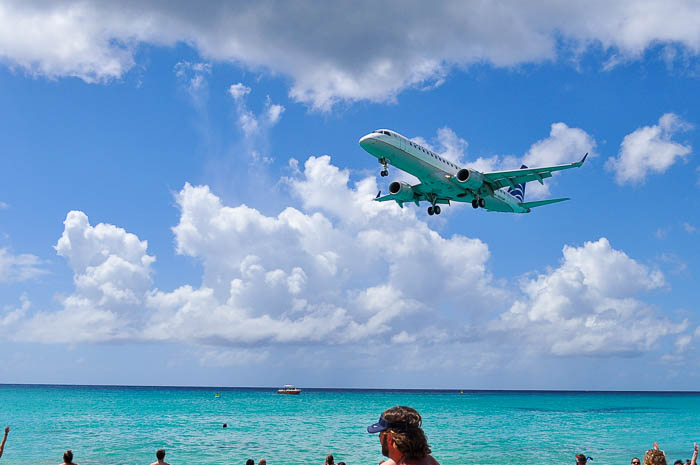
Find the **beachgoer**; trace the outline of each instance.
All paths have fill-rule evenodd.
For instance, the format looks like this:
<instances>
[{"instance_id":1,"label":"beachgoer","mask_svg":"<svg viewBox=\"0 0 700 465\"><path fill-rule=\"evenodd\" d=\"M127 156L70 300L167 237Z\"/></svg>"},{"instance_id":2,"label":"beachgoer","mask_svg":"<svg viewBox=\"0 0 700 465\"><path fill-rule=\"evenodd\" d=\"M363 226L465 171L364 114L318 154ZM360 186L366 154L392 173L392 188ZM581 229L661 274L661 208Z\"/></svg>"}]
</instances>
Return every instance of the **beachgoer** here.
<instances>
[{"instance_id":1,"label":"beachgoer","mask_svg":"<svg viewBox=\"0 0 700 465\"><path fill-rule=\"evenodd\" d=\"M334 458L332 454L328 454L325 461L325 465L334 465Z\"/></svg>"},{"instance_id":2,"label":"beachgoer","mask_svg":"<svg viewBox=\"0 0 700 465\"><path fill-rule=\"evenodd\" d=\"M631 461L631 465L641 465L641 460L637 457L633 457Z\"/></svg>"},{"instance_id":3,"label":"beachgoer","mask_svg":"<svg viewBox=\"0 0 700 465\"><path fill-rule=\"evenodd\" d=\"M73 455L72 450L68 450L64 453L63 458L63 463L60 465L78 465L73 462Z\"/></svg>"},{"instance_id":4,"label":"beachgoer","mask_svg":"<svg viewBox=\"0 0 700 465\"><path fill-rule=\"evenodd\" d=\"M156 455L157 461L152 463L151 465L170 465L164 461L164 458L166 453L165 449L160 449L156 451Z\"/></svg>"},{"instance_id":5,"label":"beachgoer","mask_svg":"<svg viewBox=\"0 0 700 465\"><path fill-rule=\"evenodd\" d=\"M684 465L684 464L683 460L679 460L681 459L674 461L674 465Z\"/></svg>"},{"instance_id":6,"label":"beachgoer","mask_svg":"<svg viewBox=\"0 0 700 465\"><path fill-rule=\"evenodd\" d=\"M646 465L667 465L666 458L664 452L660 450L657 442L653 442L653 448L648 450L644 455L643 464Z\"/></svg>"},{"instance_id":7,"label":"beachgoer","mask_svg":"<svg viewBox=\"0 0 700 465\"><path fill-rule=\"evenodd\" d=\"M261 458L258 463L258 465L266 465L266 460L265 458Z\"/></svg>"},{"instance_id":8,"label":"beachgoer","mask_svg":"<svg viewBox=\"0 0 700 465\"><path fill-rule=\"evenodd\" d=\"M697 465L698 451L698 444L696 443L694 443L694 450L690 463L690 465Z\"/></svg>"},{"instance_id":9,"label":"beachgoer","mask_svg":"<svg viewBox=\"0 0 700 465\"><path fill-rule=\"evenodd\" d=\"M576 457L576 461L577 465L585 465L587 461L587 459L586 455L582 454L577 454Z\"/></svg>"},{"instance_id":10,"label":"beachgoer","mask_svg":"<svg viewBox=\"0 0 700 465\"><path fill-rule=\"evenodd\" d=\"M1 443L0 444L0 456L1 458L4 450L4 448L10 429L10 426L6 426L4 430L4 435Z\"/></svg>"},{"instance_id":11,"label":"beachgoer","mask_svg":"<svg viewBox=\"0 0 700 465\"><path fill-rule=\"evenodd\" d=\"M246 461L246 465L255 465L255 463L253 459L249 459Z\"/></svg>"},{"instance_id":12,"label":"beachgoer","mask_svg":"<svg viewBox=\"0 0 700 465\"><path fill-rule=\"evenodd\" d=\"M227 428L227 423L224 423L223 426L223 428Z\"/></svg>"},{"instance_id":13,"label":"beachgoer","mask_svg":"<svg viewBox=\"0 0 700 465\"><path fill-rule=\"evenodd\" d=\"M431 450L428 444L427 439L421 427L422 419L419 413L414 408L403 406L396 406L385 411L380 417L379 421L366 429L370 433L378 433L383 455L390 459L382 463L386 465L440 465L431 455Z\"/></svg>"},{"instance_id":14,"label":"beachgoer","mask_svg":"<svg viewBox=\"0 0 700 465\"><path fill-rule=\"evenodd\" d=\"M338 463L338 465L346 465L346 463L341 461L341 462Z\"/></svg>"},{"instance_id":15,"label":"beachgoer","mask_svg":"<svg viewBox=\"0 0 700 465\"><path fill-rule=\"evenodd\" d=\"M5 428L5 434L2 438L2 442L0 442L0 457L2 457L2 451L6 450L5 449L5 442L7 442L7 435L10 434L10 428L11 427L7 426Z\"/></svg>"}]
</instances>

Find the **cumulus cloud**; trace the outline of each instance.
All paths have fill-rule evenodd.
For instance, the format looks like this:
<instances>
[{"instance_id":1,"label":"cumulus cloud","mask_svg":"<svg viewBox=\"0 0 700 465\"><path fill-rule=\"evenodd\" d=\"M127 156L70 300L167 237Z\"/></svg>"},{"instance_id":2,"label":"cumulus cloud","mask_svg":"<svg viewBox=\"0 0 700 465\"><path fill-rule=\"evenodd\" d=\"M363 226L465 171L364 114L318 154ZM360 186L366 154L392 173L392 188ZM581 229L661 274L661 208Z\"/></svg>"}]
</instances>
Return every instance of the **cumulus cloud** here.
<instances>
[{"instance_id":1,"label":"cumulus cloud","mask_svg":"<svg viewBox=\"0 0 700 465\"><path fill-rule=\"evenodd\" d=\"M165 291L154 287L150 276L154 257L148 254L147 242L117 226L102 223L92 226L84 212L69 212L55 250L73 269L75 290L61 301L60 309L31 311L28 301L0 313L0 329L5 337L26 341L65 343L117 341L157 341L193 345L201 364L218 367L260 363L278 348L323 346L331 353L343 354L344 348L401 346L406 370L424 370L438 365L443 369L471 368L485 370L502 359L502 347L485 347L483 343L507 330L522 347L556 355L632 355L651 350L661 337L681 333L688 326L660 316L640 297L667 285L663 274L614 249L605 238L576 247L565 245L561 266L534 277L525 277L519 291L494 278L489 270L490 249L483 241L456 234L446 238L415 215L415 210L371 201L377 187L373 176L351 182L349 172L334 166L328 156L309 158L287 184L302 206L286 208L274 216L243 205L228 206L206 186L185 185L174 197L181 216L174 230L176 252L201 263L203 279ZM477 353L473 358L455 357L467 351Z\"/></svg>"},{"instance_id":2,"label":"cumulus cloud","mask_svg":"<svg viewBox=\"0 0 700 465\"><path fill-rule=\"evenodd\" d=\"M64 0L55 2L11 0L0 5L0 56L11 66L48 77L75 76L92 83L118 79L135 65L135 56L141 44L172 45L183 42L192 46L207 60L236 62L252 70L282 74L291 77L290 96L317 109L328 109L339 100L391 101L401 90L411 86L428 87L441 83L452 67L484 62L501 67L554 60L574 49L576 54L593 46L611 52L610 64L638 58L653 44L675 44L695 56L700 49L700 8L693 2L634 1L567 3L502 1L498 2L460 2L447 0L435 3L389 1L383 4L381 14L375 14L374 3L365 1L350 6L329 2L303 8L285 2L267 1L252 3L214 1L203 8L198 4L145 1L114 4L108 2Z\"/></svg>"},{"instance_id":3,"label":"cumulus cloud","mask_svg":"<svg viewBox=\"0 0 700 465\"><path fill-rule=\"evenodd\" d=\"M564 246L562 264L556 269L523 280L521 287L524 297L519 299L493 324L492 329L514 332L534 346L555 355L632 355L649 350L664 336L682 333L688 326L687 322L676 323L660 315L651 307L639 299L640 294L665 286L666 282L662 273L639 263L621 251L614 249L605 237L593 242L586 242L582 247Z\"/></svg>"},{"instance_id":4,"label":"cumulus cloud","mask_svg":"<svg viewBox=\"0 0 700 465\"><path fill-rule=\"evenodd\" d=\"M97 342L118 339L134 339L140 330L143 314L143 301L151 286L151 265L156 259L146 253L147 242L121 228L103 223L91 227L87 215L79 211L70 211L64 222L64 230L55 247L58 255L66 259L74 274L75 292L62 299L62 309L53 312L45 311L37 312L18 329L16 335L17 339L47 342Z\"/></svg>"},{"instance_id":5,"label":"cumulus cloud","mask_svg":"<svg viewBox=\"0 0 700 465\"><path fill-rule=\"evenodd\" d=\"M692 126L673 113L666 113L660 119L657 125L642 127L624 137L618 156L609 158L605 167L614 172L616 181L620 185L644 181L650 172L663 173L678 160L683 159L691 153L692 149L690 145L686 145L673 141L673 137L682 132L689 130Z\"/></svg>"},{"instance_id":6,"label":"cumulus cloud","mask_svg":"<svg viewBox=\"0 0 700 465\"><path fill-rule=\"evenodd\" d=\"M16 255L6 248L0 248L0 283L5 283L23 281L35 278L48 272L42 266L43 262L37 256L30 254L20 254Z\"/></svg>"}]
</instances>

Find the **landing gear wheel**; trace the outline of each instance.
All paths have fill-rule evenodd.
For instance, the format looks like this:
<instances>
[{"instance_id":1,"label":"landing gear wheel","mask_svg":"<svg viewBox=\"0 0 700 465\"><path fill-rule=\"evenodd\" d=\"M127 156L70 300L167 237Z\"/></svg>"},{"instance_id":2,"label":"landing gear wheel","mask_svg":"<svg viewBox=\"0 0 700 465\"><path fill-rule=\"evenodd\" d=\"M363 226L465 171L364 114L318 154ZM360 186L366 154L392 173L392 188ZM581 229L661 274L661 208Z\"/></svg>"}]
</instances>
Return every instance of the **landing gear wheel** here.
<instances>
[{"instance_id":1,"label":"landing gear wheel","mask_svg":"<svg viewBox=\"0 0 700 465\"><path fill-rule=\"evenodd\" d=\"M479 204L477 199L473 199L471 203L473 208L476 209L479 207Z\"/></svg>"},{"instance_id":2,"label":"landing gear wheel","mask_svg":"<svg viewBox=\"0 0 700 465\"><path fill-rule=\"evenodd\" d=\"M383 178L384 177L388 176L388 170L385 169L380 172L380 174Z\"/></svg>"},{"instance_id":3,"label":"landing gear wheel","mask_svg":"<svg viewBox=\"0 0 700 465\"><path fill-rule=\"evenodd\" d=\"M435 212L434 213L434 209L431 205L430 207L428 207L427 211L429 216L432 216Z\"/></svg>"},{"instance_id":4,"label":"landing gear wheel","mask_svg":"<svg viewBox=\"0 0 700 465\"><path fill-rule=\"evenodd\" d=\"M434 214L439 215L441 212L441 208L438 206L436 206L433 208Z\"/></svg>"},{"instance_id":5,"label":"landing gear wheel","mask_svg":"<svg viewBox=\"0 0 700 465\"><path fill-rule=\"evenodd\" d=\"M481 197L478 201L478 206L482 208L485 208L486 204L484 199L482 198Z\"/></svg>"}]
</instances>

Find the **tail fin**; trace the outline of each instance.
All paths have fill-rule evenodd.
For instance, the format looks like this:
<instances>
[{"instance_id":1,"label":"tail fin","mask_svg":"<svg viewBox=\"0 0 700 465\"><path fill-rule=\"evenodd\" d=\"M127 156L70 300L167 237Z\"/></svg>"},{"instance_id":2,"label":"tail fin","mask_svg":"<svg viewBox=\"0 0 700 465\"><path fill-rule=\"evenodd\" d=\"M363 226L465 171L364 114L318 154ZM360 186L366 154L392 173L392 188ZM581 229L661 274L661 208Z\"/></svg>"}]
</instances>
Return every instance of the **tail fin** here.
<instances>
[{"instance_id":1,"label":"tail fin","mask_svg":"<svg viewBox=\"0 0 700 465\"><path fill-rule=\"evenodd\" d=\"M525 183L521 183L509 188L508 189L508 193L517 198L519 202L523 203L525 192ZM527 166L523 164L519 169L527 169Z\"/></svg>"}]
</instances>

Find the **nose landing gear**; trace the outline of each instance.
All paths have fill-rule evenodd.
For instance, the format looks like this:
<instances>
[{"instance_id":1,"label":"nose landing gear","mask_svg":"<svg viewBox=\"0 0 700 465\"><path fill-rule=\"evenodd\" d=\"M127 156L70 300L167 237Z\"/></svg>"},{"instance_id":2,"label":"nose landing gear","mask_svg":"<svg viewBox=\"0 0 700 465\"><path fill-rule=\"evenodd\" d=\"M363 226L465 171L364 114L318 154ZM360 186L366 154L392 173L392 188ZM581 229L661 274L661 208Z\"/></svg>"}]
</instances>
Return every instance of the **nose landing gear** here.
<instances>
[{"instance_id":1,"label":"nose landing gear","mask_svg":"<svg viewBox=\"0 0 700 465\"><path fill-rule=\"evenodd\" d=\"M384 177L388 176L388 171L387 166L388 162L386 158L380 158L379 161L382 165L383 168L381 172L380 170L380 174L383 178Z\"/></svg>"}]
</instances>

